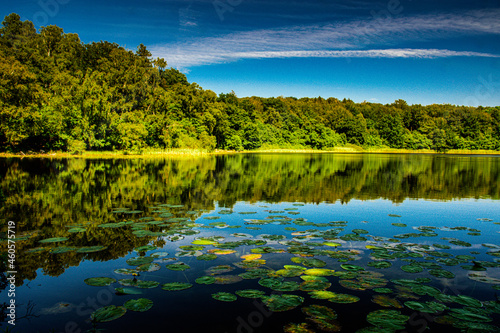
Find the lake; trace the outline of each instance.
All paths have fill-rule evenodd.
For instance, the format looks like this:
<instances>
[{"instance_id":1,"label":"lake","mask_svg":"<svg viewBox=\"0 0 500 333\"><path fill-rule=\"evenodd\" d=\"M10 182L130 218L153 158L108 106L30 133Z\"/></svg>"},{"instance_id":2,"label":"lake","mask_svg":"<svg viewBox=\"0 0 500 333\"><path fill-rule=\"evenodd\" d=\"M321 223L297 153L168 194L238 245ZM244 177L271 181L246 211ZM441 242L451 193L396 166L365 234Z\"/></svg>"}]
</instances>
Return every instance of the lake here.
<instances>
[{"instance_id":1,"label":"lake","mask_svg":"<svg viewBox=\"0 0 500 333\"><path fill-rule=\"evenodd\" d=\"M0 207L2 263L0 300L3 316L0 331L17 332L194 332L422 332L427 328L442 332L499 332L500 314L500 158L495 156L406 155L376 154L243 154L216 156L142 159L70 159L0 158ZM7 237L15 235L15 259L9 263ZM15 300L15 326L10 325L7 304ZM16 288L6 280L13 275Z\"/></svg>"}]
</instances>

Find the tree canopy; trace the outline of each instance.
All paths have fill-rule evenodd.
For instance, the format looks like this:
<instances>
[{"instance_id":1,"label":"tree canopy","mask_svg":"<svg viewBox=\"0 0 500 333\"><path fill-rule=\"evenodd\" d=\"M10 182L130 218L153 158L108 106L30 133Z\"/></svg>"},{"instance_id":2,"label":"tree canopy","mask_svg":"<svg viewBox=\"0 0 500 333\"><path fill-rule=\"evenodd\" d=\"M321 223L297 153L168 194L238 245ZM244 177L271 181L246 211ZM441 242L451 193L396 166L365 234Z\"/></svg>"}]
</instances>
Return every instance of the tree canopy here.
<instances>
[{"instance_id":1,"label":"tree canopy","mask_svg":"<svg viewBox=\"0 0 500 333\"><path fill-rule=\"evenodd\" d=\"M334 147L349 145L414 149L487 149L500 150L500 107L471 107L448 105L409 105L401 99L391 104L355 103L349 99L297 98L290 97L264 98L258 97L238 98L234 92L218 95L188 81L185 75L176 69L167 67L167 62L162 58L153 59L146 47L141 43L135 52L106 41L82 43L77 34L63 32L62 28L52 25L36 30L32 21L21 21L19 14L11 14L5 17L0 32L0 151L57 150L76 152L86 150L120 150L139 151L145 148L175 148L252 150L263 147L276 148L308 148L328 150Z\"/></svg>"}]
</instances>

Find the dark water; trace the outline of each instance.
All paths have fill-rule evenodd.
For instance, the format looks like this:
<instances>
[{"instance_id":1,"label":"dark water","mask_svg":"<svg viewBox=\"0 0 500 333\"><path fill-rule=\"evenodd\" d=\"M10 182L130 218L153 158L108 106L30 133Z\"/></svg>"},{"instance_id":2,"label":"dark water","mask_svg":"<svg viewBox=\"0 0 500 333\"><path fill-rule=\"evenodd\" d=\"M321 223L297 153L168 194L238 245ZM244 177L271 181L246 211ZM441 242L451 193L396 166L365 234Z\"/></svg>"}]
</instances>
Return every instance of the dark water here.
<instances>
[{"instance_id":1,"label":"dark water","mask_svg":"<svg viewBox=\"0 0 500 333\"><path fill-rule=\"evenodd\" d=\"M353 332L378 324L378 332L423 332L426 328L442 332L498 332L500 306L497 301L499 287L500 158L484 156L302 154L254 154L248 155L144 160L0 159L0 209L2 266L0 303L7 304L14 298L16 306L16 326L9 325L6 308L0 331L10 329L14 332L85 332L93 328L90 316L95 310L112 305L121 306L130 299L146 298L154 302L152 308L144 312L127 311L122 317L109 322L94 323L94 328L113 332L281 332L291 323L306 323L311 332L331 331L340 326L342 332ZM348 304L313 298L314 294L304 290L280 291L259 284L259 278L241 279L241 273L264 269L267 276L279 278L285 265L329 269L327 291L355 296L360 300ZM130 286L140 295L116 295L115 288L124 287L118 281L106 286L89 286L83 280L94 277L109 277L117 280L134 278L114 272L121 268L137 268L125 262L132 257L147 257L160 252L167 252L166 257L154 258L160 270L138 272L137 281L157 281L159 286L148 290ZM15 221L15 297L9 297L8 271L12 271L7 255L8 221ZM211 294L222 292L234 293L243 289L262 290L268 298L251 299L238 296L232 303L215 300ZM393 310L405 316L401 327L366 319L369 314L380 310ZM321 324L304 313L314 303L336 311L337 319L328 319ZM268 311L281 294L300 295L300 304L286 311ZM305 271L282 280L296 283L293 288L308 289L301 277L313 273ZM171 282L191 283L193 287L180 291L161 290L163 285ZM167 269L166 265L180 262L190 265L189 269L180 272ZM229 265L233 270L219 275L207 270L217 265ZM216 283L208 285L196 283L197 277L216 276ZM384 295L390 298L392 308L377 303ZM214 250L222 248L234 253L206 256ZM255 252L263 256L252 261L240 257ZM439 303L437 310L420 308L415 302L425 305ZM213 244L197 246L196 239L209 240ZM144 245L156 246L154 250L134 251ZM387 262L388 268L374 267L381 261ZM390 293L382 294L378 288L388 288ZM416 267L416 272L408 272L408 266Z\"/></svg>"}]
</instances>

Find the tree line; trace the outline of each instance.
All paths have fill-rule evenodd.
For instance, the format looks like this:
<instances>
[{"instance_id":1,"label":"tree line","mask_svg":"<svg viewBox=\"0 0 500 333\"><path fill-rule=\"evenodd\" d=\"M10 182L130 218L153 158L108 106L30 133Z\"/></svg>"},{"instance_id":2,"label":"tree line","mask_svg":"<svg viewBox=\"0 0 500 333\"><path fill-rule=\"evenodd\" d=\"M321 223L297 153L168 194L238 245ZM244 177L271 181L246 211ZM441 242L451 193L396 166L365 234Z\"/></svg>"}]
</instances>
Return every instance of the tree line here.
<instances>
[{"instance_id":1,"label":"tree line","mask_svg":"<svg viewBox=\"0 0 500 333\"><path fill-rule=\"evenodd\" d=\"M258 97L238 98L234 92L218 95L189 81L179 70L167 67L167 62L161 58L154 59L142 43L135 52L106 41L82 43L77 34L63 32L62 28L52 25L36 30L33 23L13 13L5 17L0 32L0 151L56 150L78 152L86 150L105 151L113 150L140 151L147 148L161 149L172 148L251 150L261 148L309 148L326 150L341 146L380 147L411 149L434 149L441 152L450 149L481 149L500 150L500 107L472 107L449 105L409 105L401 99L391 104L355 103L349 99L299 98L290 97L264 98Z\"/></svg>"}]
</instances>

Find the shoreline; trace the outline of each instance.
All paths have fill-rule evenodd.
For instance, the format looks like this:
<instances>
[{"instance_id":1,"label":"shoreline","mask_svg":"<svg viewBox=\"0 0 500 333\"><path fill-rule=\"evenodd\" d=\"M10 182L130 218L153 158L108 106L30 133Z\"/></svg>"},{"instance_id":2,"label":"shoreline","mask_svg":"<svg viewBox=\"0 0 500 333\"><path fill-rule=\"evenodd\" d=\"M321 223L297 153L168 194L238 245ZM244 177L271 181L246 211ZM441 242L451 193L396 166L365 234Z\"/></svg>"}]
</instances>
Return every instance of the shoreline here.
<instances>
[{"instance_id":1,"label":"shoreline","mask_svg":"<svg viewBox=\"0 0 500 333\"><path fill-rule=\"evenodd\" d=\"M132 153L121 151L105 151L101 152L95 151L86 151L81 154L75 154L64 152L30 153L26 154L22 153L0 153L0 158L70 158L93 159L106 159L119 158L123 159L132 158L153 158L176 157L204 157L216 155L249 154L264 154L268 153L287 154L297 153L318 154L330 154L334 153L341 154L419 154L454 155L487 155L491 156L500 155L500 151L488 150L450 150L442 153L432 150L414 150L402 149L380 148L365 149L348 147L340 147L328 150L302 149L261 149L249 151L216 150L211 152L205 150L187 149L174 149L154 151L147 151L140 153Z\"/></svg>"}]
</instances>

